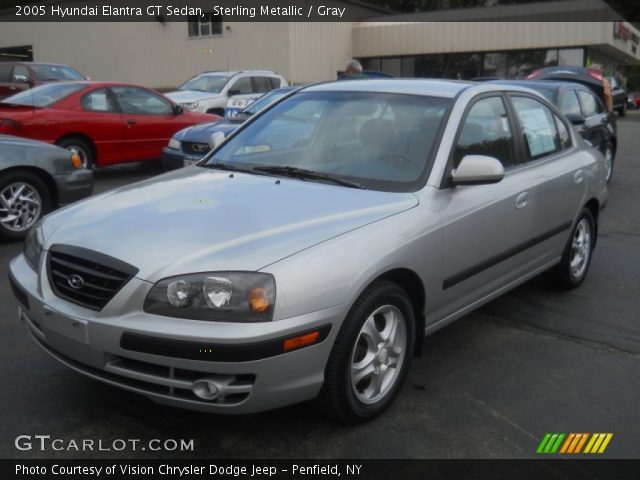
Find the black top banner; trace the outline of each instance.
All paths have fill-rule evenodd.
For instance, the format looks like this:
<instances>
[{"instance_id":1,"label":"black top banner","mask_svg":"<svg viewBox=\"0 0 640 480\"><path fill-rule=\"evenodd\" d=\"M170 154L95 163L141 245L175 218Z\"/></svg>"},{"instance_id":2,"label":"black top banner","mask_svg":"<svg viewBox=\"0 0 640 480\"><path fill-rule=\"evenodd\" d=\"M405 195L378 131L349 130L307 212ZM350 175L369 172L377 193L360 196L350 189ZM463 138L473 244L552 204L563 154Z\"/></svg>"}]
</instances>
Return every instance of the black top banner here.
<instances>
[{"instance_id":1,"label":"black top banner","mask_svg":"<svg viewBox=\"0 0 640 480\"><path fill-rule=\"evenodd\" d=\"M372 0L368 2L357 0L276 0L268 1L246 0L109 0L105 1L77 0L47 0L23 2L0 0L0 22L40 22L45 21L66 22L89 21L106 22L139 21L165 22L202 20L207 21L212 19L228 22L253 21L260 22L283 21L291 22L392 21L564 21L632 21L640 19L640 9L625 0L613 0L607 3L602 0L558 0L554 1L500 0L474 0L459 2L437 2L426 0Z\"/></svg>"}]
</instances>

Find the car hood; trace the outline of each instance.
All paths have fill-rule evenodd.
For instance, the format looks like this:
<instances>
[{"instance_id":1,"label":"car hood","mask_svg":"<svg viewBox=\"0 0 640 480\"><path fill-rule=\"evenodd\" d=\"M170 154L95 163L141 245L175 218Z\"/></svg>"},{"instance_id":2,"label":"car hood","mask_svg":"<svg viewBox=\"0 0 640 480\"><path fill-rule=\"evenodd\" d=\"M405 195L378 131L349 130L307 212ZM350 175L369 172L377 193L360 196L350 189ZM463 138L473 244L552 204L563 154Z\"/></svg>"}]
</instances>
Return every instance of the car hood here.
<instances>
[{"instance_id":1,"label":"car hood","mask_svg":"<svg viewBox=\"0 0 640 480\"><path fill-rule=\"evenodd\" d=\"M127 262L139 269L138 278L153 282L172 275L206 271L238 270L255 271L286 257L348 231L416 206L419 202L414 194L370 191L308 181L226 172L200 167L188 167L106 193L73 205L48 216L43 226L46 249L55 244L74 245L103 253Z\"/></svg>"},{"instance_id":2,"label":"car hood","mask_svg":"<svg viewBox=\"0 0 640 480\"><path fill-rule=\"evenodd\" d=\"M218 121L199 124L180 131L174 137L179 140L200 143L207 143L213 133L220 132L224 133L226 137L243 123L242 121L228 120L226 119Z\"/></svg>"},{"instance_id":3,"label":"car hood","mask_svg":"<svg viewBox=\"0 0 640 480\"><path fill-rule=\"evenodd\" d=\"M166 94L166 96L176 103L188 103L211 99L220 98L222 95L208 92L195 91L187 90L178 90Z\"/></svg>"}]
</instances>

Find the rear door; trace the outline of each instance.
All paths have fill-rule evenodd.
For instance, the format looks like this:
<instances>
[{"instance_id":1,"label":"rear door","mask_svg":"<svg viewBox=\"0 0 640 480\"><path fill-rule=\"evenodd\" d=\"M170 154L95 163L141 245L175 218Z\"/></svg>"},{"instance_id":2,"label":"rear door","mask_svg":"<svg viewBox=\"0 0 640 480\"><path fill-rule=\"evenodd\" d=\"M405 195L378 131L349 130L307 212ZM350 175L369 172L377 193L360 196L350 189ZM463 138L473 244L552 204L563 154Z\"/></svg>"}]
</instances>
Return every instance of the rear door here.
<instances>
[{"instance_id":1,"label":"rear door","mask_svg":"<svg viewBox=\"0 0 640 480\"><path fill-rule=\"evenodd\" d=\"M132 161L158 159L161 157L162 148L166 145L173 134L182 127L182 123L176 122L176 115L173 109L173 104L159 94L145 88L133 86L112 86L111 90L117 101L123 122L123 134L122 155L123 161Z\"/></svg>"},{"instance_id":2,"label":"rear door","mask_svg":"<svg viewBox=\"0 0 640 480\"><path fill-rule=\"evenodd\" d=\"M439 312L438 318L450 314L520 277L526 272L531 260L531 254L527 247L532 235L532 183L528 174L519 169L515 145L514 125L508 114L504 96L499 93L493 93L475 100L468 108L459 130L444 183L437 195L439 209L443 224L444 245L442 298L446 311ZM500 160L505 168L505 176L499 183L485 185L448 186L446 182L451 170L456 168L465 155L486 155Z\"/></svg>"},{"instance_id":3,"label":"rear door","mask_svg":"<svg viewBox=\"0 0 640 480\"><path fill-rule=\"evenodd\" d=\"M536 263L542 265L551 261L561 254L573 222L583 203L587 187L587 181L584 162L588 161L572 143L568 123L538 98L524 94L513 94L509 95L521 136L523 161L519 170L527 175L530 181L533 195L533 206L532 210L533 228L531 239L531 251Z\"/></svg>"},{"instance_id":4,"label":"rear door","mask_svg":"<svg viewBox=\"0 0 640 480\"><path fill-rule=\"evenodd\" d=\"M604 151L607 139L606 129L607 127L609 114L601 101L593 94L590 91L579 89L576 91L581 107L582 114L586 119L584 124L579 131L583 136L586 139L596 147L602 151Z\"/></svg>"}]
</instances>

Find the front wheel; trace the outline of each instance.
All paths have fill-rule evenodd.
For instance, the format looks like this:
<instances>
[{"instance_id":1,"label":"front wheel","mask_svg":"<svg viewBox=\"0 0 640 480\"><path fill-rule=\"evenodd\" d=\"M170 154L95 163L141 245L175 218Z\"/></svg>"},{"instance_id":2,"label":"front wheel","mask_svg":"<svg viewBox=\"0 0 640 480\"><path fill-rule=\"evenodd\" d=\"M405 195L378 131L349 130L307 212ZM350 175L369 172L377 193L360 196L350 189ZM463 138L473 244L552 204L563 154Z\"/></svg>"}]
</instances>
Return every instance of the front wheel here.
<instances>
[{"instance_id":1,"label":"front wheel","mask_svg":"<svg viewBox=\"0 0 640 480\"><path fill-rule=\"evenodd\" d=\"M0 238L11 240L21 240L25 238L30 228L45 214L52 209L51 195L44 181L30 172L15 171L0 177Z\"/></svg>"},{"instance_id":2,"label":"front wheel","mask_svg":"<svg viewBox=\"0 0 640 480\"><path fill-rule=\"evenodd\" d=\"M618 109L618 113L620 117L624 117L626 115L627 111L627 106L626 99L622 106Z\"/></svg>"},{"instance_id":3,"label":"front wheel","mask_svg":"<svg viewBox=\"0 0 640 480\"><path fill-rule=\"evenodd\" d=\"M392 402L402 386L412 359L415 342L415 317L411 303L404 290L394 283L380 280L365 290L350 310L337 337L325 371L325 381L316 402L320 409L334 418L350 423L359 423L370 420L381 414Z\"/></svg>"},{"instance_id":4,"label":"front wheel","mask_svg":"<svg viewBox=\"0 0 640 480\"><path fill-rule=\"evenodd\" d=\"M591 262L592 254L596 239L597 231L597 227L593 215L589 209L584 208L581 212L579 217L573 228L571 236L566 246L560 263L553 268L549 273L552 281L560 288L569 289L578 287L584 280Z\"/></svg>"},{"instance_id":5,"label":"front wheel","mask_svg":"<svg viewBox=\"0 0 640 480\"><path fill-rule=\"evenodd\" d=\"M605 146L605 149L603 153L605 159L606 177L606 182L609 183L612 177L613 173L614 160L615 156L615 152L614 147L612 142L608 141Z\"/></svg>"}]
</instances>

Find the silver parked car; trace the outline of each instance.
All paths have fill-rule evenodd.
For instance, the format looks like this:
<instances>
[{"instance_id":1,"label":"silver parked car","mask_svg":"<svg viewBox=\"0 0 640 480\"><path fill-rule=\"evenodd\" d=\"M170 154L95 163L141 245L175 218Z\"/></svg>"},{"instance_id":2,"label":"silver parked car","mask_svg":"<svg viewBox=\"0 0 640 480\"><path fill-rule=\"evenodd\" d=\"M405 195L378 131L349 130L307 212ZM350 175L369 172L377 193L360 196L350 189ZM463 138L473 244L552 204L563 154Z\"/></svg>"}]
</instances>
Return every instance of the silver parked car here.
<instances>
[{"instance_id":1,"label":"silver parked car","mask_svg":"<svg viewBox=\"0 0 640 480\"><path fill-rule=\"evenodd\" d=\"M170 405L218 413L250 413L312 399L329 414L349 422L365 421L381 413L397 395L423 337L542 272L563 288L577 287L585 278L596 241L598 216L607 199L604 158L577 135L555 107L534 91L516 86L421 80L359 80L308 86L256 115L195 165L98 196L48 216L29 236L23 254L11 261L10 274L21 317L36 343L62 363L83 374Z\"/></svg>"}]
</instances>

